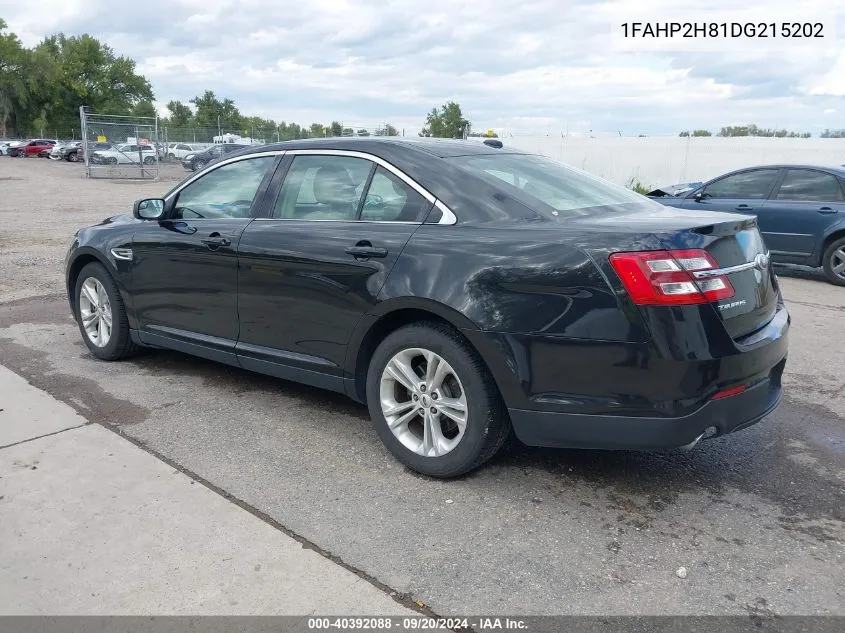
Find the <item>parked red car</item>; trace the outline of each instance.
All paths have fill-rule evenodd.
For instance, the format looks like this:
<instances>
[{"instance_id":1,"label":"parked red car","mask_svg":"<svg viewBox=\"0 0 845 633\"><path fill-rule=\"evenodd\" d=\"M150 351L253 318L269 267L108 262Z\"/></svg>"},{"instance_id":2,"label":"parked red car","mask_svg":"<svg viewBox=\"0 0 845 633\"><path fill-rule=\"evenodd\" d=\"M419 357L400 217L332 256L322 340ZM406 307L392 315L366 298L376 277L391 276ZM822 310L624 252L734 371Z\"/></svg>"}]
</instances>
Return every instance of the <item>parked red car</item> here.
<instances>
[{"instance_id":1,"label":"parked red car","mask_svg":"<svg viewBox=\"0 0 845 633\"><path fill-rule=\"evenodd\" d=\"M9 155L17 157L40 156L48 156L57 141L49 139L32 139L16 147L10 148Z\"/></svg>"}]
</instances>

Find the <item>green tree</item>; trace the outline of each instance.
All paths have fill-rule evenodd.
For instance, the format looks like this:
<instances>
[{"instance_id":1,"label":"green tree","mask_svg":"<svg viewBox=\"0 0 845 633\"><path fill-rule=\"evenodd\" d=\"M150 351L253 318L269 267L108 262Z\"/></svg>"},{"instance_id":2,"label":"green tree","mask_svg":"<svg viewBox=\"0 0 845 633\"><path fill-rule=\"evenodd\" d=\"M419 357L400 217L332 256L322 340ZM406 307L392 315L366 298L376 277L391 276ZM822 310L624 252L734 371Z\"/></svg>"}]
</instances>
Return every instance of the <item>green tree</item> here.
<instances>
[{"instance_id":1,"label":"green tree","mask_svg":"<svg viewBox=\"0 0 845 633\"><path fill-rule=\"evenodd\" d=\"M449 101L440 108L433 108L427 116L425 125L419 136L429 137L448 138L462 138L464 133L469 133L471 124L463 115L460 106L455 102Z\"/></svg>"},{"instance_id":2,"label":"green tree","mask_svg":"<svg viewBox=\"0 0 845 633\"><path fill-rule=\"evenodd\" d=\"M139 117L157 117L157 112L153 102L144 100L137 103L132 109L132 115Z\"/></svg>"},{"instance_id":3,"label":"green tree","mask_svg":"<svg viewBox=\"0 0 845 633\"><path fill-rule=\"evenodd\" d=\"M193 123L194 116L193 112L189 106L177 100L170 100L166 106L169 112L169 125L175 128L183 128L191 126Z\"/></svg>"},{"instance_id":4,"label":"green tree","mask_svg":"<svg viewBox=\"0 0 845 633\"><path fill-rule=\"evenodd\" d=\"M801 133L784 129L777 129L761 128L754 124L749 124L742 126L729 126L721 128L719 136L728 137L754 136L761 137L773 137L782 138L786 137L793 138L806 138L811 137L809 133Z\"/></svg>"},{"instance_id":5,"label":"green tree","mask_svg":"<svg viewBox=\"0 0 845 633\"><path fill-rule=\"evenodd\" d=\"M329 127L329 135L335 137L342 136L343 128L342 124L336 121L332 121L331 125Z\"/></svg>"},{"instance_id":6,"label":"green tree","mask_svg":"<svg viewBox=\"0 0 845 633\"><path fill-rule=\"evenodd\" d=\"M7 26L4 20L0 17L0 137L10 136L17 128L22 114L29 104L29 92L26 80L26 71L28 64L28 51L23 47L15 34L6 32Z\"/></svg>"},{"instance_id":7,"label":"green tree","mask_svg":"<svg viewBox=\"0 0 845 633\"><path fill-rule=\"evenodd\" d=\"M123 56L117 56L109 46L86 34L68 37L61 33L44 39L33 51L32 70L45 90L35 100L43 102L43 116L54 126L74 126L78 120L78 107L85 104L94 112L102 114L129 115L138 103L153 100L153 92L147 79L135 72L135 61Z\"/></svg>"},{"instance_id":8,"label":"green tree","mask_svg":"<svg viewBox=\"0 0 845 633\"><path fill-rule=\"evenodd\" d=\"M326 135L326 128L320 123L312 123L309 132L311 137L322 137Z\"/></svg>"},{"instance_id":9,"label":"green tree","mask_svg":"<svg viewBox=\"0 0 845 633\"><path fill-rule=\"evenodd\" d=\"M833 130L829 129L825 129L820 135L821 138L845 138L845 129L835 129Z\"/></svg>"},{"instance_id":10,"label":"green tree","mask_svg":"<svg viewBox=\"0 0 845 633\"><path fill-rule=\"evenodd\" d=\"M217 98L214 92L207 89L201 96L197 96L189 101L197 108L194 117L197 126L212 128L222 127L224 132L229 132L242 130L242 118L240 112L231 99L225 98L221 100Z\"/></svg>"},{"instance_id":11,"label":"green tree","mask_svg":"<svg viewBox=\"0 0 845 633\"><path fill-rule=\"evenodd\" d=\"M308 137L308 132L298 124L294 123L289 124L283 121L278 126L278 136L279 140L294 140Z\"/></svg>"}]
</instances>

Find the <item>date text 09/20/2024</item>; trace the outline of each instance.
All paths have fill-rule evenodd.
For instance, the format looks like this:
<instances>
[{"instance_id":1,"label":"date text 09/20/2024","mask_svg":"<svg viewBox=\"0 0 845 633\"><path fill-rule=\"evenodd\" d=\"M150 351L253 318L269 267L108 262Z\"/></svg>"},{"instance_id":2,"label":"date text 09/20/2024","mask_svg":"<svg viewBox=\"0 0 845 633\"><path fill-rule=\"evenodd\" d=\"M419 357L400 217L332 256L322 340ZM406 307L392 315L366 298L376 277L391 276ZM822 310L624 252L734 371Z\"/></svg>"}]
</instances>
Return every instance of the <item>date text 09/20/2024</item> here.
<instances>
[{"instance_id":1,"label":"date text 09/20/2024","mask_svg":"<svg viewBox=\"0 0 845 633\"><path fill-rule=\"evenodd\" d=\"M309 630L372 630L377 631L394 630L445 630L449 631L472 630L484 631L503 630L526 631L528 626L524 619L505 617L488 617L470 618L460 617L446 618L423 616L417 617L374 617L370 618L354 617L315 617L309 618L307 624Z\"/></svg>"},{"instance_id":2,"label":"date text 09/20/2024","mask_svg":"<svg viewBox=\"0 0 845 633\"><path fill-rule=\"evenodd\" d=\"M765 38L800 39L806 38L821 39L825 37L825 25L820 22L698 22L625 22L620 24L622 36L626 38Z\"/></svg>"}]
</instances>

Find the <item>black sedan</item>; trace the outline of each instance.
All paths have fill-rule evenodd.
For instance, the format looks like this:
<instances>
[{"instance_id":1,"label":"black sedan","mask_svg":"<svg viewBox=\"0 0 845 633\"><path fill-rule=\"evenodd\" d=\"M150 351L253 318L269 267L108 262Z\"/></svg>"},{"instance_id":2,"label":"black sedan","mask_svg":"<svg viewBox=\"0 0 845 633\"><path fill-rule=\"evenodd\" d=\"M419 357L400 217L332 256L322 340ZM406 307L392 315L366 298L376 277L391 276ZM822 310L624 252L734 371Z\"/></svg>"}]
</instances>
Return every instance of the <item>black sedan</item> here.
<instances>
[{"instance_id":1,"label":"black sedan","mask_svg":"<svg viewBox=\"0 0 845 633\"><path fill-rule=\"evenodd\" d=\"M760 230L775 262L822 267L827 278L833 284L845 286L845 168L808 165L767 165L738 170L715 178L705 183L697 183L675 190L669 188L653 191L649 195L665 205L698 211L724 211L757 216Z\"/></svg>"},{"instance_id":2,"label":"black sedan","mask_svg":"<svg viewBox=\"0 0 845 633\"><path fill-rule=\"evenodd\" d=\"M468 472L493 456L511 432L528 445L616 449L654 449L693 446L698 440L748 427L773 410L779 403L790 321L753 216L673 209L547 158L472 142L343 138L290 142L242 150L187 178L162 198L137 201L132 216L118 215L78 232L67 254L66 279L70 305L86 345L96 357L111 361L129 356L141 346L173 349L262 373L340 392L367 405L377 432L392 454L413 470L444 478Z\"/></svg>"},{"instance_id":3,"label":"black sedan","mask_svg":"<svg viewBox=\"0 0 845 633\"><path fill-rule=\"evenodd\" d=\"M210 163L224 156L238 151L248 147L248 145L229 143L223 143L214 145L200 152L188 153L181 161L182 166L187 170L192 171L197 171L202 169Z\"/></svg>"}]
</instances>

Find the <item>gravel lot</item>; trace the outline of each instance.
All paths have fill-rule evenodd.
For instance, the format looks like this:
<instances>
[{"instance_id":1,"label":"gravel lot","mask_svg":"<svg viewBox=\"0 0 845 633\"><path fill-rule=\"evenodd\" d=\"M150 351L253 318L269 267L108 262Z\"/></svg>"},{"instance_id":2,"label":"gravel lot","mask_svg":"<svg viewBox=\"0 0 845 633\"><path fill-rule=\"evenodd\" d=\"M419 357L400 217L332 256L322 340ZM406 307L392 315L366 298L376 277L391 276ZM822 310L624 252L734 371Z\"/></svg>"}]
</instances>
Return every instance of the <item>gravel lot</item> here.
<instances>
[{"instance_id":1,"label":"gravel lot","mask_svg":"<svg viewBox=\"0 0 845 633\"><path fill-rule=\"evenodd\" d=\"M776 413L749 430L701 444L693 452L639 453L538 450L513 444L483 470L454 483L428 480L404 470L382 449L362 407L335 395L168 352L151 352L123 363L97 363L86 351L63 296L62 259L75 229L129 209L133 199L163 193L186 174L177 166L166 167L159 182L85 180L83 166L49 160L0 158L0 362L71 405L88 418L112 428L396 592L423 601L441 615L480 613L521 614L845 614L845 419L845 395L841 351L845 349L845 289L826 284L815 270L778 269L793 319L786 399Z\"/></svg>"}]
</instances>

